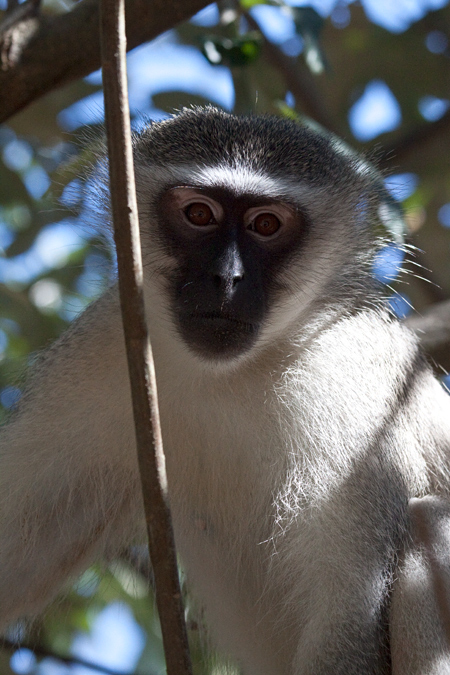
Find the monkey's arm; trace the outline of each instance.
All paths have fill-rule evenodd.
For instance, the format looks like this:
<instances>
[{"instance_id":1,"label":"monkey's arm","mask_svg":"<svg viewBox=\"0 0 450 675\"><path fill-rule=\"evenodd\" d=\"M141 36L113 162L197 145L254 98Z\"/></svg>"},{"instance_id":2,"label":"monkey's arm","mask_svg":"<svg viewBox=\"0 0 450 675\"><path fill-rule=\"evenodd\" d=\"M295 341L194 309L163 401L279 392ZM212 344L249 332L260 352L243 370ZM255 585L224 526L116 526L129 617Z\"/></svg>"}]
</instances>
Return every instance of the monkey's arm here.
<instances>
[{"instance_id":1,"label":"monkey's arm","mask_svg":"<svg viewBox=\"0 0 450 675\"><path fill-rule=\"evenodd\" d=\"M450 605L450 503L438 497L426 497L422 499L412 499L409 504L409 510L416 539L405 554L393 591L390 626L393 675L450 675L450 647L445 629L445 622L449 623L448 609ZM430 566L430 555L434 565ZM447 627L447 635L450 628L450 623Z\"/></svg>"},{"instance_id":2,"label":"monkey's arm","mask_svg":"<svg viewBox=\"0 0 450 675\"><path fill-rule=\"evenodd\" d=\"M134 535L140 507L129 388L117 294L115 288L93 304L62 338L43 355L35 368L23 398L8 424L0 430L0 626L19 617L39 612L56 593L64 582L87 566L107 546L113 550L122 544L123 538Z\"/></svg>"}]
</instances>

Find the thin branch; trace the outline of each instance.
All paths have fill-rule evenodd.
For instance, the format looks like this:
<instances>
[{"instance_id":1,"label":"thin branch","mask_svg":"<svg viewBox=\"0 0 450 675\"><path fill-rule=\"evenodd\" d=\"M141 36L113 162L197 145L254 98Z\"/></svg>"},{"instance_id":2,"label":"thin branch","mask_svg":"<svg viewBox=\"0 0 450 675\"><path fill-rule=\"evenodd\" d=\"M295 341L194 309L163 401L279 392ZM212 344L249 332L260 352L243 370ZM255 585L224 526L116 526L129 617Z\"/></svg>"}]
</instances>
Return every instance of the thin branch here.
<instances>
[{"instance_id":1,"label":"thin branch","mask_svg":"<svg viewBox=\"0 0 450 675\"><path fill-rule=\"evenodd\" d=\"M56 16L50 16L41 14L34 25L33 30L22 43L13 63L5 70L0 70L0 123L6 121L9 117L48 92L97 70L101 66L99 35L99 13L98 0L83 0L68 13ZM163 32L174 27L177 23L188 19L195 13L207 5L210 0L126 0L128 49L132 49L145 41L153 39Z\"/></svg>"},{"instance_id":2,"label":"thin branch","mask_svg":"<svg viewBox=\"0 0 450 675\"><path fill-rule=\"evenodd\" d=\"M401 163L405 161L411 153L415 153L423 146L450 130L450 109L440 119L433 122L424 123L400 137L389 146L381 147L377 146L377 156L379 159L376 164L382 169L391 166L393 161Z\"/></svg>"},{"instance_id":3,"label":"thin branch","mask_svg":"<svg viewBox=\"0 0 450 675\"><path fill-rule=\"evenodd\" d=\"M139 466L149 541L149 548L155 580L155 594L161 625L168 675L189 675L192 671L190 661L173 534L168 501L168 491L157 398L155 373L145 314L143 287L143 272L131 142L126 70L125 0L101 0L101 34L105 112L108 146L111 199L118 264L119 289L131 387Z\"/></svg>"},{"instance_id":4,"label":"thin branch","mask_svg":"<svg viewBox=\"0 0 450 675\"><path fill-rule=\"evenodd\" d=\"M405 320L405 324L415 332L418 336L424 349L429 350L433 350L443 345L450 344L450 300L438 303L431 306L420 315L416 315L409 317Z\"/></svg>"},{"instance_id":5,"label":"thin branch","mask_svg":"<svg viewBox=\"0 0 450 675\"><path fill-rule=\"evenodd\" d=\"M275 45L266 38L258 22L247 12L243 12L244 15L251 29L259 31L264 37L263 50L263 54L268 61L281 73L285 80L287 88L293 95L304 113L318 122L324 127L335 133L339 133L325 108L323 101L318 91L312 74L308 71L307 66L287 56Z\"/></svg>"},{"instance_id":6,"label":"thin branch","mask_svg":"<svg viewBox=\"0 0 450 675\"><path fill-rule=\"evenodd\" d=\"M0 638L0 647L8 650L9 651L15 652L21 649L27 649L40 658L51 658L68 665L78 665L106 675L133 675L132 673L119 671L73 656L64 656L56 653L40 645L32 645L22 642L19 644L5 638Z\"/></svg>"},{"instance_id":7,"label":"thin branch","mask_svg":"<svg viewBox=\"0 0 450 675\"><path fill-rule=\"evenodd\" d=\"M419 315L414 315L405 319L405 324L416 333L426 354L431 357L436 373L441 375L446 372L450 371L450 299L442 302L438 302L430 306Z\"/></svg>"}]
</instances>

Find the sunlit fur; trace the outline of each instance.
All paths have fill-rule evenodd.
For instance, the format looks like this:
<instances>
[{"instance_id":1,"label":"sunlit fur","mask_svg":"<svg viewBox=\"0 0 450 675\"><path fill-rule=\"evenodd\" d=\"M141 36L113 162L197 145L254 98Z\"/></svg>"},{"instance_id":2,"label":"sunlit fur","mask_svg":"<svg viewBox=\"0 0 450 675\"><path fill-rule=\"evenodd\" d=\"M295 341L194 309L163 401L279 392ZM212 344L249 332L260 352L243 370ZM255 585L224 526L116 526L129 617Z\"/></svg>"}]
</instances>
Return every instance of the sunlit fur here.
<instances>
[{"instance_id":1,"label":"sunlit fur","mask_svg":"<svg viewBox=\"0 0 450 675\"><path fill-rule=\"evenodd\" d=\"M191 111L147 129L135 140L137 181L145 270L145 295L158 381L160 408L176 540L192 588L204 610L211 638L240 666L244 675L388 675L392 651L394 675L439 675L450 672L450 657L443 650L443 634L431 592L428 567L409 537L408 499L430 494L447 497L449 486L450 398L435 381L418 348L416 338L386 312L371 277L371 260L379 244L373 237L371 179L352 158L340 157L336 148L310 131L299 132L294 124L267 118L244 121L260 140L239 134L240 120L210 109ZM42 356L30 377L27 393L0 436L0 615L2 626L19 617L40 612L61 587L101 554L109 556L144 532L130 400L117 294L115 287L90 307L59 341ZM167 279L177 262L156 237L154 195L172 185L225 186L235 191L280 197L307 210L311 221L311 234L290 267L279 271L280 293L252 350L228 360L202 358L179 339L167 302ZM284 148L286 168L256 165L255 154L264 152L264 140L292 130L292 144ZM219 143L229 144L224 156L216 158ZM363 223L358 208L362 198L367 202Z\"/></svg>"}]
</instances>

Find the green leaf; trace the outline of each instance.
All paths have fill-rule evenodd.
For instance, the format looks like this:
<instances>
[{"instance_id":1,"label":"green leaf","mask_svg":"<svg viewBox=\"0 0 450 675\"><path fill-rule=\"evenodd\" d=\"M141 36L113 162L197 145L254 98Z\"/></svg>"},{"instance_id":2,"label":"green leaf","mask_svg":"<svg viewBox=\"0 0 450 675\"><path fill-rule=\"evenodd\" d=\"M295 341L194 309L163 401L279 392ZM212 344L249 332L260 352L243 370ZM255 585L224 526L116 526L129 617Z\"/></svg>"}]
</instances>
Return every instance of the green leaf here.
<instances>
[{"instance_id":1,"label":"green leaf","mask_svg":"<svg viewBox=\"0 0 450 675\"><path fill-rule=\"evenodd\" d=\"M240 4L243 10L248 10L257 5L266 4L273 4L272 2L268 2L265 0L240 0Z\"/></svg>"},{"instance_id":2,"label":"green leaf","mask_svg":"<svg viewBox=\"0 0 450 675\"><path fill-rule=\"evenodd\" d=\"M282 116L288 119L298 122L299 118L298 113L284 101L279 100L275 102L276 107Z\"/></svg>"},{"instance_id":3,"label":"green leaf","mask_svg":"<svg viewBox=\"0 0 450 675\"><path fill-rule=\"evenodd\" d=\"M262 43L262 37L258 32L254 31L232 38L228 38L217 36L205 36L202 41L202 51L205 56L212 65L224 65L230 68L244 66L254 62L260 55Z\"/></svg>"}]
</instances>

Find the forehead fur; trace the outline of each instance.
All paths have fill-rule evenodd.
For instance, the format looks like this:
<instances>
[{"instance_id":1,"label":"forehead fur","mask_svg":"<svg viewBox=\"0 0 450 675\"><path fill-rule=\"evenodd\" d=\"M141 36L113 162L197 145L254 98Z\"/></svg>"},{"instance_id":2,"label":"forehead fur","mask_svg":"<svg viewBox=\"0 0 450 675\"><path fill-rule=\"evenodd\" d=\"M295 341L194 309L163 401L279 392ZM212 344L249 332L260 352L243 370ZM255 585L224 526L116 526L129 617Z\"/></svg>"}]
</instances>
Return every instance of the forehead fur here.
<instances>
[{"instance_id":1,"label":"forehead fur","mask_svg":"<svg viewBox=\"0 0 450 675\"><path fill-rule=\"evenodd\" d=\"M238 117L208 106L208 108L187 109L168 120L151 124L141 132L135 143L135 150L142 162L153 164L189 164L210 166L227 164L231 167L246 165L249 169L262 171L272 176L291 176L322 185L338 185L343 182L348 183L350 174L357 175L354 159L336 149L331 141L315 132L293 121L269 116L249 116Z\"/></svg>"}]
</instances>

